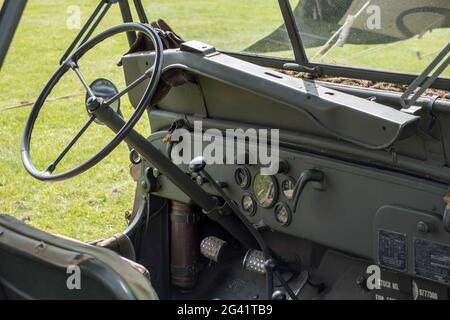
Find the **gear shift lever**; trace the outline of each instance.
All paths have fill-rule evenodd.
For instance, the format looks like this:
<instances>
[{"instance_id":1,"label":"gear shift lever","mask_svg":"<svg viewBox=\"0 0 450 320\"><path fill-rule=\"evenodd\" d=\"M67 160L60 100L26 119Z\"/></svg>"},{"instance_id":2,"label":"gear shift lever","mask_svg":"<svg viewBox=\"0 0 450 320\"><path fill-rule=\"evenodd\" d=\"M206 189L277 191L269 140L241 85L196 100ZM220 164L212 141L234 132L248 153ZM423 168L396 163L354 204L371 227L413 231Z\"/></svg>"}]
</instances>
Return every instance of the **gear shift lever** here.
<instances>
[{"instance_id":1,"label":"gear shift lever","mask_svg":"<svg viewBox=\"0 0 450 320\"><path fill-rule=\"evenodd\" d=\"M202 157L196 157L190 162L189 166L189 170L192 172L200 174L204 176L213 188L217 190L225 201L226 201L233 211L240 210L234 204L231 199L227 196L223 190L222 186L212 178L206 170L204 170L207 164L204 158Z\"/></svg>"}]
</instances>

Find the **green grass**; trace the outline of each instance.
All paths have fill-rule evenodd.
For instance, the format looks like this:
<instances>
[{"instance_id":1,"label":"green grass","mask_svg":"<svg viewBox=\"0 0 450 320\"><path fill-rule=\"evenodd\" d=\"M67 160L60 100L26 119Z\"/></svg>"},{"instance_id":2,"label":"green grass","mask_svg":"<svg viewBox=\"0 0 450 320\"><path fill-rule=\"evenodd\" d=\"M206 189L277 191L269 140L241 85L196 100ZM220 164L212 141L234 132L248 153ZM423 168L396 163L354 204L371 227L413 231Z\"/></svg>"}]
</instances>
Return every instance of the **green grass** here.
<instances>
[{"instance_id":1,"label":"green grass","mask_svg":"<svg viewBox=\"0 0 450 320\"><path fill-rule=\"evenodd\" d=\"M350 65L395 71L419 73L427 67L442 49L448 44L450 37L450 29L436 29L431 32L426 32L422 37L416 37L406 40L383 45L346 45L343 47L337 47L331 50L327 56L323 59L323 62L333 64ZM308 56L312 57L320 48L311 48L307 50ZM450 77L450 68L447 68L443 74Z\"/></svg>"},{"instance_id":2,"label":"green grass","mask_svg":"<svg viewBox=\"0 0 450 320\"><path fill-rule=\"evenodd\" d=\"M48 183L40 182L32 178L25 172L20 159L20 145L23 128L31 107L26 107L0 113L0 211L17 217L47 231L86 240L109 236L125 228L124 212L132 207L134 184L128 173L128 155L126 146L121 146L110 156L89 172L65 182ZM0 75L0 109L35 99L56 68L60 57L78 30L69 30L66 26L66 9L74 1L48 0L46 1L29 1L12 46ZM50 163L74 134L87 117L84 107L82 96L49 103L43 107L42 118L36 125L36 134L33 138L32 156L34 161L42 168ZM124 37L119 37L100 46L96 53L85 57L80 64L82 70L89 82L98 77L108 77L123 87L124 83L121 69L113 65L128 48ZM104 127L94 126L69 154L61 169L67 168L74 164L86 159L107 142L111 135ZM52 93L52 97L84 92L78 79L72 74L68 74ZM102 30L109 26L120 23L120 14L115 8L98 30ZM80 1L82 15L84 20L93 9L95 1ZM130 109L129 104L125 99L122 103L125 110Z\"/></svg>"},{"instance_id":3,"label":"green grass","mask_svg":"<svg viewBox=\"0 0 450 320\"><path fill-rule=\"evenodd\" d=\"M125 227L124 212L132 207L134 184L128 173L128 152L123 145L96 167L87 173L65 182L45 183L34 180L24 171L20 158L20 143L23 129L30 107L0 112L0 211L13 215L39 228L83 240L89 240L112 235ZM67 8L75 3L80 6L84 22L98 1L45 0L29 2L0 76L0 109L2 109L35 99L56 68L60 57L78 31L66 28ZM151 20L160 17L167 18L174 27L188 39L194 38L232 49L239 49L257 40L277 27L282 22L276 2L262 1L215 1L182 1L166 1L145 1ZM33 160L42 169L52 161L86 119L83 104L83 96L49 103L43 107L41 118L36 125L32 152ZM80 67L89 82L98 77L105 77L124 87L122 71L113 65L127 49L125 37L119 37L102 45L81 61ZM86 159L102 146L112 136L105 128L94 125L73 149L61 165L60 169L68 168ZM73 74L68 74L54 90L51 97L84 92L78 80ZM97 30L120 23L120 15L116 5ZM123 109L130 111L129 101L122 100ZM144 119L140 126L142 132L148 133Z\"/></svg>"},{"instance_id":4,"label":"green grass","mask_svg":"<svg viewBox=\"0 0 450 320\"><path fill-rule=\"evenodd\" d=\"M44 230L84 240L89 240L109 236L125 228L124 212L132 207L134 184L128 173L128 154L126 146L122 145L101 163L87 173L65 182L47 183L36 181L24 171L20 158L20 145L23 129L30 107L0 112L0 212L8 213ZM84 22L98 1L45 0L41 1L29 1L12 46L0 74L0 110L35 99L56 68L60 57L78 31L66 28L67 8L75 3L80 6ZM243 1L239 0L216 1L208 0L175 0L155 1L144 1L151 19L164 18L186 39L198 39L224 49L241 50L269 34L279 26L282 21L276 1L260 0ZM45 168L56 156L87 118L84 108L83 96L76 96L69 99L55 101L45 105L34 136L32 153L33 159L41 169ZM124 87L123 71L114 64L127 49L126 37L122 36L102 44L80 62L81 70L90 83L97 77L105 77ZM93 126L68 155L60 169L66 169L86 159L107 142L112 134L103 126ZM413 51L404 59L390 59L387 51L381 51L381 55L356 57L348 62L370 63L373 67L423 68L413 57ZM79 80L70 72L54 90L52 97L84 92ZM449 38L447 31L429 36L426 43L406 42L388 50L403 50L414 45L426 51L431 42L434 47ZM367 48L363 46L348 46L334 50L330 58L336 60L342 60ZM98 30L120 23L120 15L116 5ZM138 129L146 135L149 131L147 120L143 119ZM128 116L131 110L129 102L123 98L122 107ZM282 56L292 56L292 52L284 52Z\"/></svg>"}]
</instances>

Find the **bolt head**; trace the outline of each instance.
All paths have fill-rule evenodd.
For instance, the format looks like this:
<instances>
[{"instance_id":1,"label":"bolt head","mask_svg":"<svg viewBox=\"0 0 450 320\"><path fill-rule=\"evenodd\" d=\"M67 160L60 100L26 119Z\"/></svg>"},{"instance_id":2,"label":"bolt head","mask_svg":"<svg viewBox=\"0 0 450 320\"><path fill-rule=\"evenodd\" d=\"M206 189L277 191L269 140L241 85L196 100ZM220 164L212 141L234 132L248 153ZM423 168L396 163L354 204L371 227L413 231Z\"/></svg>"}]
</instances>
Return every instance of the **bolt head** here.
<instances>
[{"instance_id":1,"label":"bolt head","mask_svg":"<svg viewBox=\"0 0 450 320\"><path fill-rule=\"evenodd\" d=\"M197 184L200 185L202 185L203 184L204 180L202 176L198 175L195 179Z\"/></svg>"},{"instance_id":2,"label":"bolt head","mask_svg":"<svg viewBox=\"0 0 450 320\"><path fill-rule=\"evenodd\" d=\"M159 177L161 173L160 172L157 168L154 168L152 172L154 178L158 178Z\"/></svg>"},{"instance_id":3,"label":"bolt head","mask_svg":"<svg viewBox=\"0 0 450 320\"><path fill-rule=\"evenodd\" d=\"M430 225L428 223L421 221L420 220L417 224L417 230L422 233L429 233L431 228L430 229Z\"/></svg>"}]
</instances>

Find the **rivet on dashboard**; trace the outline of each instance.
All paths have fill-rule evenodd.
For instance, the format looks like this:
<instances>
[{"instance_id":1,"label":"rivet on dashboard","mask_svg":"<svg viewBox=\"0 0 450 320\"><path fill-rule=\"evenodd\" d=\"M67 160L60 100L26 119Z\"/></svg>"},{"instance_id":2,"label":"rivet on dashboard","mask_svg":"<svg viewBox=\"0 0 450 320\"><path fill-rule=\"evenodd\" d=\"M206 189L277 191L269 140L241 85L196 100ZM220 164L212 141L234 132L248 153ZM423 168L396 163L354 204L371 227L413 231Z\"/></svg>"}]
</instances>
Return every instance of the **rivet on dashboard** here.
<instances>
[{"instance_id":1,"label":"rivet on dashboard","mask_svg":"<svg viewBox=\"0 0 450 320\"><path fill-rule=\"evenodd\" d=\"M206 181L205 180L201 175L197 175L195 179L195 182L199 185L204 185L202 184Z\"/></svg>"},{"instance_id":2,"label":"rivet on dashboard","mask_svg":"<svg viewBox=\"0 0 450 320\"><path fill-rule=\"evenodd\" d=\"M417 224L417 231L418 231L425 234L430 232L431 231L431 227L428 223L421 221L420 220Z\"/></svg>"}]
</instances>

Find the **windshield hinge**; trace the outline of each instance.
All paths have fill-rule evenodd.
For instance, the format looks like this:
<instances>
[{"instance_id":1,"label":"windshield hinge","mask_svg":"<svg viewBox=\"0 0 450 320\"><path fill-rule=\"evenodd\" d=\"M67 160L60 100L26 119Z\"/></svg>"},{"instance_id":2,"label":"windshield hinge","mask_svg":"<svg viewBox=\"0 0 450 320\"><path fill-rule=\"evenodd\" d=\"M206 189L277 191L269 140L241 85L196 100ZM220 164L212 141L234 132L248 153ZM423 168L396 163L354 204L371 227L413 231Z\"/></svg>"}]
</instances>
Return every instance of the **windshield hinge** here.
<instances>
[{"instance_id":1,"label":"windshield hinge","mask_svg":"<svg viewBox=\"0 0 450 320\"><path fill-rule=\"evenodd\" d=\"M295 63L286 63L283 65L283 69L285 69L294 71L307 73L311 74L315 76L321 76L322 74L322 70L321 68L316 66L311 68L306 66Z\"/></svg>"}]
</instances>

